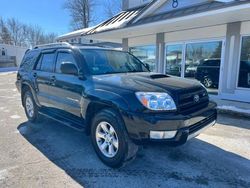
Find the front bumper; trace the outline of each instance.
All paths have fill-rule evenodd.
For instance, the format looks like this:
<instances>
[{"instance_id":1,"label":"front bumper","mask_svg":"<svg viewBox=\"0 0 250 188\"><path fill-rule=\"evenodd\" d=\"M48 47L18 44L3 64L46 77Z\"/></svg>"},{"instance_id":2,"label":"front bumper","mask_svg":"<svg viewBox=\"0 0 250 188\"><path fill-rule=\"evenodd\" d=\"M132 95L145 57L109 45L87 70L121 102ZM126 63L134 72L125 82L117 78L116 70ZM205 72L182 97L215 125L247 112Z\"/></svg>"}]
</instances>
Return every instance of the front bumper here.
<instances>
[{"instance_id":1,"label":"front bumper","mask_svg":"<svg viewBox=\"0 0 250 188\"><path fill-rule=\"evenodd\" d=\"M160 142L172 144L176 145L180 145L185 143L191 138L195 137L207 128L212 126L216 123L217 116L216 103L210 102L207 107L193 113L187 115L183 115L175 113L155 114L150 113L146 114L132 113L123 113L123 118L129 135L132 140L137 144L142 144L155 142L159 143ZM177 131L176 135L172 138L168 139L150 139L150 131Z\"/></svg>"}]
</instances>

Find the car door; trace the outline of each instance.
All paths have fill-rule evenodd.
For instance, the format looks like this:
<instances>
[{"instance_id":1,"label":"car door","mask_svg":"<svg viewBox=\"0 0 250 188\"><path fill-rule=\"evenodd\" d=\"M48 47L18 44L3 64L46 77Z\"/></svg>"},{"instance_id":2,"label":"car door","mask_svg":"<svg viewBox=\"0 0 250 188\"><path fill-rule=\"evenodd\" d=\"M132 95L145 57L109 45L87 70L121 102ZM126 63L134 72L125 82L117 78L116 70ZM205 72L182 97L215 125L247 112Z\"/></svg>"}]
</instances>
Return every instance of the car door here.
<instances>
[{"instance_id":1,"label":"car door","mask_svg":"<svg viewBox=\"0 0 250 188\"><path fill-rule=\"evenodd\" d=\"M35 88L37 95L38 100L41 105L44 106L48 107L50 106L49 99L50 98L49 89L51 73L53 72L55 61L55 50L46 50L48 51L43 51L41 54L37 64L35 70L33 70L32 75L34 77L35 81Z\"/></svg>"},{"instance_id":2,"label":"car door","mask_svg":"<svg viewBox=\"0 0 250 188\"><path fill-rule=\"evenodd\" d=\"M50 102L54 108L61 110L63 110L67 112L75 115L79 117L81 117L81 110L80 105L82 93L84 89L84 81L80 79L77 75L63 74L61 71L61 64L66 62L67 63L71 63L75 64L78 69L78 66L76 62L76 58L74 54L71 50L67 49L62 49L57 51L55 70L54 75L53 73L51 82L53 83L49 86L50 100Z\"/></svg>"}]
</instances>

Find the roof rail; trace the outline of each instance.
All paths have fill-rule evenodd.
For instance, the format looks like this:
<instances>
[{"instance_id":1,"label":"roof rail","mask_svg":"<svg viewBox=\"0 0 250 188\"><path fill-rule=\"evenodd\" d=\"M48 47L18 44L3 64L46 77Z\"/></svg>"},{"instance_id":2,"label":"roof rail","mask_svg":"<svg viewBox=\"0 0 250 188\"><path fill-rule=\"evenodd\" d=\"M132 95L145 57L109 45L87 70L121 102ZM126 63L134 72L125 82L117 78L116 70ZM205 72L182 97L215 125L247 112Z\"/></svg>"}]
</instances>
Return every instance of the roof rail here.
<instances>
[{"instance_id":1,"label":"roof rail","mask_svg":"<svg viewBox=\"0 0 250 188\"><path fill-rule=\"evenodd\" d=\"M36 49L50 47L61 47L65 46L66 47L71 46L71 44L67 42L60 42L56 43L52 43L40 45L37 45L33 48Z\"/></svg>"},{"instance_id":2,"label":"roof rail","mask_svg":"<svg viewBox=\"0 0 250 188\"><path fill-rule=\"evenodd\" d=\"M81 47L82 46L86 46L89 47L87 46L92 47L109 47L111 46L106 46L101 44L95 43L69 43L70 45L75 46Z\"/></svg>"}]
</instances>

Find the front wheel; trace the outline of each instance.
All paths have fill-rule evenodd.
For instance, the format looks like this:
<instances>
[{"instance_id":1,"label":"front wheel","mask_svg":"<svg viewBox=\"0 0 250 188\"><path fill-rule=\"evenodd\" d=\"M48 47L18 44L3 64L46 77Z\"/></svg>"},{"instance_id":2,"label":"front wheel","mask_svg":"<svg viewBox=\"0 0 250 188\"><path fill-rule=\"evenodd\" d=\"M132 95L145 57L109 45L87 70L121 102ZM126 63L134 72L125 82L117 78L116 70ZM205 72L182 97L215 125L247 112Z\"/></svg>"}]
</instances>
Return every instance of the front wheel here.
<instances>
[{"instance_id":1,"label":"front wheel","mask_svg":"<svg viewBox=\"0 0 250 188\"><path fill-rule=\"evenodd\" d=\"M104 164L113 168L117 168L123 166L126 162L130 161L135 158L138 148L138 146L133 143L128 136L127 131L126 133L125 127L118 113L117 113L111 109L105 109L96 115L92 123L91 131L91 135L92 143L97 154Z\"/></svg>"}]
</instances>

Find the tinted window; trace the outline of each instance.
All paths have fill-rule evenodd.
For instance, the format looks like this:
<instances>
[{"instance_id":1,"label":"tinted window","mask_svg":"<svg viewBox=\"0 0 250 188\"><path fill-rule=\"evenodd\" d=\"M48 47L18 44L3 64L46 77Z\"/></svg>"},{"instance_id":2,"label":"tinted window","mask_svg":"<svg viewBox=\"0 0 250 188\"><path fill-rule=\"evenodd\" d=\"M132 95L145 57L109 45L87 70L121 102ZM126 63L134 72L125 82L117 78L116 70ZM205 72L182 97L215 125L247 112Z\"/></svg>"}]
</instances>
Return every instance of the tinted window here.
<instances>
[{"instance_id":1,"label":"tinted window","mask_svg":"<svg viewBox=\"0 0 250 188\"><path fill-rule=\"evenodd\" d=\"M69 63L69 62L74 64L76 65L73 55L69 53L60 52L59 54L58 52L56 67L56 71L57 73L61 73L61 69L59 68L61 68L61 64L64 63Z\"/></svg>"},{"instance_id":2,"label":"tinted window","mask_svg":"<svg viewBox=\"0 0 250 188\"><path fill-rule=\"evenodd\" d=\"M35 51L30 51L26 53L24 57L20 66L20 68L21 68L27 71L31 71L32 70L37 59L39 55L39 51L33 50Z\"/></svg>"},{"instance_id":3,"label":"tinted window","mask_svg":"<svg viewBox=\"0 0 250 188\"><path fill-rule=\"evenodd\" d=\"M36 70L40 70L41 68L42 59L42 55L41 55L38 62L37 61Z\"/></svg>"},{"instance_id":4,"label":"tinted window","mask_svg":"<svg viewBox=\"0 0 250 188\"><path fill-rule=\"evenodd\" d=\"M49 72L53 72L54 66L54 60L55 54L53 53L49 53L47 54L43 54L42 58L41 67L41 71Z\"/></svg>"}]
</instances>

